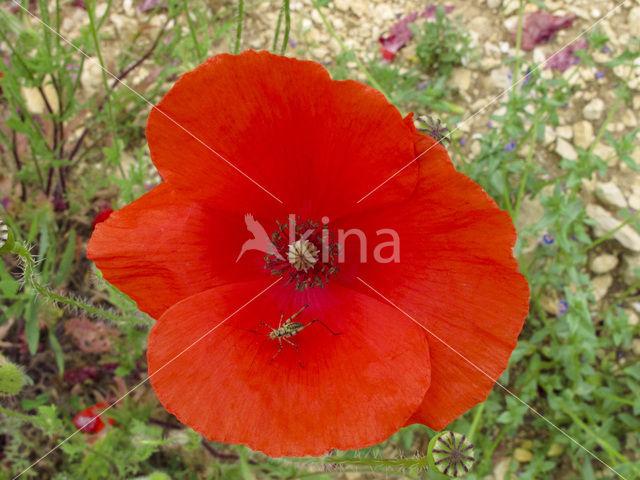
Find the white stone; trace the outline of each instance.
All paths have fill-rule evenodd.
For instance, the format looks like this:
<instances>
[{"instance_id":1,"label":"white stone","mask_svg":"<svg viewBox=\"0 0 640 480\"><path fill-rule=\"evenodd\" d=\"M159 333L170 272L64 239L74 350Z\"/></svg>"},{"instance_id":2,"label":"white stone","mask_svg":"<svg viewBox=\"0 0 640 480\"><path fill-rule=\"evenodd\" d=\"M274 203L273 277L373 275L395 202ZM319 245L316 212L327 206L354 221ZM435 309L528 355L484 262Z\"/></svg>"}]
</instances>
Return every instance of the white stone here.
<instances>
[{"instance_id":1,"label":"white stone","mask_svg":"<svg viewBox=\"0 0 640 480\"><path fill-rule=\"evenodd\" d=\"M634 271L640 269L640 255L625 255L623 258L623 279L626 284L630 285L636 282L640 277L636 275Z\"/></svg>"},{"instance_id":2,"label":"white stone","mask_svg":"<svg viewBox=\"0 0 640 480\"><path fill-rule=\"evenodd\" d=\"M635 7L633 8L632 8L628 15L627 19L628 21L628 25L634 29L637 33L637 28L640 23L640 7Z\"/></svg>"},{"instance_id":3,"label":"white stone","mask_svg":"<svg viewBox=\"0 0 640 480\"><path fill-rule=\"evenodd\" d=\"M571 126L565 125L563 126L558 126L556 130L557 135L562 138L569 140L573 137L573 130Z\"/></svg>"},{"instance_id":4,"label":"white stone","mask_svg":"<svg viewBox=\"0 0 640 480\"><path fill-rule=\"evenodd\" d=\"M557 136L556 131L551 126L547 125L545 125L545 131L543 143L546 147L547 146L551 144L556 140Z\"/></svg>"},{"instance_id":5,"label":"white stone","mask_svg":"<svg viewBox=\"0 0 640 480\"><path fill-rule=\"evenodd\" d=\"M592 259L590 263L590 267L591 271L597 274L604 274L609 272L617 266L618 262L618 258L614 255L606 253L597 256Z\"/></svg>"},{"instance_id":6,"label":"white stone","mask_svg":"<svg viewBox=\"0 0 640 480\"><path fill-rule=\"evenodd\" d=\"M563 158L570 160L577 160L578 156L577 152L575 150L572 145L562 138L558 138L557 141L555 151L558 154Z\"/></svg>"},{"instance_id":7,"label":"white stone","mask_svg":"<svg viewBox=\"0 0 640 480\"><path fill-rule=\"evenodd\" d=\"M594 149L593 153L601 158L608 163L609 166L613 167L619 163L619 159L617 154L614 148L609 145L599 143Z\"/></svg>"},{"instance_id":8,"label":"white stone","mask_svg":"<svg viewBox=\"0 0 640 480\"><path fill-rule=\"evenodd\" d=\"M508 67L502 67L498 68L491 71L490 76L493 86L501 90L504 90L512 86L512 80L509 76L510 70Z\"/></svg>"},{"instance_id":9,"label":"white stone","mask_svg":"<svg viewBox=\"0 0 640 480\"><path fill-rule=\"evenodd\" d=\"M464 68L454 68L451 73L450 83L455 87L457 87L460 91L464 92L470 89L471 83L471 70Z\"/></svg>"},{"instance_id":10,"label":"white stone","mask_svg":"<svg viewBox=\"0 0 640 480\"><path fill-rule=\"evenodd\" d=\"M593 142L595 138L593 127L591 123L587 120L583 120L578 122L573 125L573 137L574 135L573 143L578 147L585 150L589 148Z\"/></svg>"},{"instance_id":11,"label":"white stone","mask_svg":"<svg viewBox=\"0 0 640 480\"><path fill-rule=\"evenodd\" d=\"M605 108L604 102L600 98L596 98L589 102L583 109L583 115L586 119L591 120L597 120L601 118Z\"/></svg>"},{"instance_id":12,"label":"white stone","mask_svg":"<svg viewBox=\"0 0 640 480\"><path fill-rule=\"evenodd\" d=\"M607 293L609 289L613 282L613 277L608 274L599 276L592 279L592 287L593 291L596 301L602 300Z\"/></svg>"},{"instance_id":13,"label":"white stone","mask_svg":"<svg viewBox=\"0 0 640 480\"><path fill-rule=\"evenodd\" d=\"M634 326L634 325L638 325L640 322L640 317L632 310L625 310L627 317L628 324Z\"/></svg>"},{"instance_id":14,"label":"white stone","mask_svg":"<svg viewBox=\"0 0 640 480\"><path fill-rule=\"evenodd\" d=\"M500 8L502 5L502 0L487 0L487 5L489 8L496 9Z\"/></svg>"},{"instance_id":15,"label":"white stone","mask_svg":"<svg viewBox=\"0 0 640 480\"><path fill-rule=\"evenodd\" d=\"M627 202L622 192L616 184L612 182L607 182L599 185L595 192L596 197L606 206L621 209L627 208L628 206Z\"/></svg>"},{"instance_id":16,"label":"white stone","mask_svg":"<svg viewBox=\"0 0 640 480\"><path fill-rule=\"evenodd\" d=\"M50 76L47 75L44 80L41 93L39 89L35 87L21 87L21 94L25 101L26 108L30 113L38 115L48 113L48 110L45 101L45 96L49 105L55 114L58 110L59 102L56 90L51 82Z\"/></svg>"},{"instance_id":17,"label":"white stone","mask_svg":"<svg viewBox=\"0 0 640 480\"><path fill-rule=\"evenodd\" d=\"M637 125L637 121L635 116L633 112L629 109L627 109L624 113L623 115L622 122L626 127L635 128Z\"/></svg>"},{"instance_id":18,"label":"white stone","mask_svg":"<svg viewBox=\"0 0 640 480\"><path fill-rule=\"evenodd\" d=\"M629 194L628 200L629 206L635 210L640 210L640 196L635 194L631 194L630 196Z\"/></svg>"},{"instance_id":19,"label":"white stone","mask_svg":"<svg viewBox=\"0 0 640 480\"><path fill-rule=\"evenodd\" d=\"M533 458L533 453L529 450L521 448L516 448L514 451L513 457L517 462L521 463L525 463L530 462Z\"/></svg>"},{"instance_id":20,"label":"white stone","mask_svg":"<svg viewBox=\"0 0 640 480\"><path fill-rule=\"evenodd\" d=\"M599 238L619 226L621 222L599 205L589 204L586 208L587 216L598 223L594 228L595 235ZM640 235L628 224L618 230L612 237L624 247L635 252L640 252Z\"/></svg>"}]
</instances>

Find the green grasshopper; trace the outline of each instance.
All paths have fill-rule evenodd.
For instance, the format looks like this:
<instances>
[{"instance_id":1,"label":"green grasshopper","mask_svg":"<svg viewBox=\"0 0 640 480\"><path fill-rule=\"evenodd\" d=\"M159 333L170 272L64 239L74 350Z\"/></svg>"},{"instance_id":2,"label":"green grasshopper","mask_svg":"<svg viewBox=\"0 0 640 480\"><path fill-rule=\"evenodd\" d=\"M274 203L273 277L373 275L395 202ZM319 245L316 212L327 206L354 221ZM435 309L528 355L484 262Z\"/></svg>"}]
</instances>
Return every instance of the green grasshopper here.
<instances>
[{"instance_id":1,"label":"green grasshopper","mask_svg":"<svg viewBox=\"0 0 640 480\"><path fill-rule=\"evenodd\" d=\"M279 344L279 348L269 362L271 364L277 355L280 353L284 346L283 341L288 343L295 348L298 356L298 361L301 367L304 368L300 358L300 352L298 346L288 339L294 336L307 327L316 322L317 322L324 326L328 331L334 335L340 335L342 332L337 333L330 329L328 326L318 319L314 319L306 325L293 320L303 312L309 305L308 303L298 311L285 320L283 311L279 321L278 327L274 328L262 321L259 325L264 325L271 329L271 331L267 337L273 340L278 340Z\"/></svg>"}]
</instances>

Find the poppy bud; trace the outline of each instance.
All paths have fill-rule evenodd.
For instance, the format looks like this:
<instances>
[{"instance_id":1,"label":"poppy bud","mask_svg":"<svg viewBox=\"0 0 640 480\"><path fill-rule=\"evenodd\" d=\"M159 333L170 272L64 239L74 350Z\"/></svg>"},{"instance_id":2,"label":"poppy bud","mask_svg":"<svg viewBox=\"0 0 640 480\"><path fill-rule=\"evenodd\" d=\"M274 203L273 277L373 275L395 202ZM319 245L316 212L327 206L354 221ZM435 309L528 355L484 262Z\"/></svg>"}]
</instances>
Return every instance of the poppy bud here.
<instances>
[{"instance_id":1,"label":"poppy bud","mask_svg":"<svg viewBox=\"0 0 640 480\"><path fill-rule=\"evenodd\" d=\"M442 431L433 436L429 443L427 456L430 466L434 472L438 472L449 477L461 477L467 475L475 459L473 455L473 446L469 439L466 435L456 433L449 431Z\"/></svg>"},{"instance_id":2,"label":"poppy bud","mask_svg":"<svg viewBox=\"0 0 640 480\"><path fill-rule=\"evenodd\" d=\"M0 357L0 397L4 397L13 396L19 394L25 382L24 375L20 369L19 366Z\"/></svg>"}]
</instances>

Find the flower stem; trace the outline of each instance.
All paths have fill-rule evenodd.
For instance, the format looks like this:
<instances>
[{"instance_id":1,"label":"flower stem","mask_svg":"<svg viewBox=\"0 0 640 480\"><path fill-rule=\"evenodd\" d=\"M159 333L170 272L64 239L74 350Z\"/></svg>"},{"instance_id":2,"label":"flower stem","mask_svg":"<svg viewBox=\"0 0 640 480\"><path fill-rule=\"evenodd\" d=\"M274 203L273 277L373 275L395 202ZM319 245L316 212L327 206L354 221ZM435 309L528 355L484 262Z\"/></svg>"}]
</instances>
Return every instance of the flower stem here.
<instances>
[{"instance_id":1,"label":"flower stem","mask_svg":"<svg viewBox=\"0 0 640 480\"><path fill-rule=\"evenodd\" d=\"M382 459L367 457L354 457L339 455L337 456L327 456L316 458L312 457L296 458L287 458L287 460L296 463L310 463L324 465L333 465L337 464L341 465L362 466L376 468L411 469L414 470L420 469L424 470L428 469L428 464L427 457L404 458L388 459Z\"/></svg>"},{"instance_id":2,"label":"flower stem","mask_svg":"<svg viewBox=\"0 0 640 480\"><path fill-rule=\"evenodd\" d=\"M272 50L275 54L277 48L280 31L281 24L284 11L284 3L282 8L280 8L278 17L273 41Z\"/></svg>"},{"instance_id":3,"label":"flower stem","mask_svg":"<svg viewBox=\"0 0 640 480\"><path fill-rule=\"evenodd\" d=\"M284 55L289 40L290 30L290 0L283 0L282 12L284 12L285 24L284 36L280 52L280 55Z\"/></svg>"},{"instance_id":4,"label":"flower stem","mask_svg":"<svg viewBox=\"0 0 640 480\"><path fill-rule=\"evenodd\" d=\"M530 147L525 163L525 169L521 180L516 199L516 203L513 212L513 216L512 216L514 224L516 223L522 200L524 196L526 184L531 168L533 154L536 144L539 119L539 110L536 110L533 124L531 128Z\"/></svg>"},{"instance_id":5,"label":"flower stem","mask_svg":"<svg viewBox=\"0 0 640 480\"><path fill-rule=\"evenodd\" d=\"M239 52L241 40L242 30L243 17L244 13L244 0L238 0L238 14L236 34L235 45L234 50L234 54L238 54Z\"/></svg>"},{"instance_id":6,"label":"flower stem","mask_svg":"<svg viewBox=\"0 0 640 480\"><path fill-rule=\"evenodd\" d=\"M29 251L26 245L17 243L12 251L19 256L22 262L23 272L23 281L39 294L54 303L58 303L76 309L83 310L90 314L108 319L119 323L123 321L132 321L139 322L141 318L123 317L80 301L57 294L52 291L40 282L36 269L36 261Z\"/></svg>"},{"instance_id":7,"label":"flower stem","mask_svg":"<svg viewBox=\"0 0 640 480\"><path fill-rule=\"evenodd\" d=\"M33 423L33 420L31 416L10 410L0 406L0 413L1 413L9 417L11 417L19 419L26 422Z\"/></svg>"}]
</instances>

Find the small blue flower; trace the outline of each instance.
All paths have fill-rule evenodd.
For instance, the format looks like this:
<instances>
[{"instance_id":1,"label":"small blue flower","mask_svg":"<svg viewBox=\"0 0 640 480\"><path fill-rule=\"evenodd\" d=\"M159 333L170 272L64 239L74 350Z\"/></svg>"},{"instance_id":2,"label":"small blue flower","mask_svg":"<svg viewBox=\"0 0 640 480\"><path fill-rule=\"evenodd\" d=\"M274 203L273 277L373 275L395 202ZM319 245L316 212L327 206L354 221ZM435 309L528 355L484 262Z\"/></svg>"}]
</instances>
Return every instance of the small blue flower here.
<instances>
[{"instance_id":1,"label":"small blue flower","mask_svg":"<svg viewBox=\"0 0 640 480\"><path fill-rule=\"evenodd\" d=\"M609 54L611 53L611 49L610 48L608 45L604 45L601 50L601 52L605 54Z\"/></svg>"},{"instance_id":2,"label":"small blue flower","mask_svg":"<svg viewBox=\"0 0 640 480\"><path fill-rule=\"evenodd\" d=\"M543 237L543 241L546 245L550 245L554 243L555 239L554 239L553 235L546 233Z\"/></svg>"},{"instance_id":3,"label":"small blue flower","mask_svg":"<svg viewBox=\"0 0 640 480\"><path fill-rule=\"evenodd\" d=\"M487 121L486 126L490 128L494 127L493 126L493 123L491 121Z\"/></svg>"},{"instance_id":4,"label":"small blue flower","mask_svg":"<svg viewBox=\"0 0 640 480\"><path fill-rule=\"evenodd\" d=\"M293 48L295 48L297 44L295 40L291 39L289 41L289 45Z\"/></svg>"},{"instance_id":5,"label":"small blue flower","mask_svg":"<svg viewBox=\"0 0 640 480\"><path fill-rule=\"evenodd\" d=\"M569 308L569 306L568 302L563 299L564 300L559 300L558 305L558 312L557 317L561 317L567 313Z\"/></svg>"},{"instance_id":6,"label":"small blue flower","mask_svg":"<svg viewBox=\"0 0 640 480\"><path fill-rule=\"evenodd\" d=\"M421 82L417 84L417 88L419 89L423 89L427 86L428 82L426 81L422 82Z\"/></svg>"},{"instance_id":7,"label":"small blue flower","mask_svg":"<svg viewBox=\"0 0 640 480\"><path fill-rule=\"evenodd\" d=\"M467 143L467 139L463 137L459 140L460 145L464 147Z\"/></svg>"},{"instance_id":8,"label":"small blue flower","mask_svg":"<svg viewBox=\"0 0 640 480\"><path fill-rule=\"evenodd\" d=\"M603 73L598 71L595 75L597 79L600 79L604 77L604 74Z\"/></svg>"},{"instance_id":9,"label":"small blue flower","mask_svg":"<svg viewBox=\"0 0 640 480\"><path fill-rule=\"evenodd\" d=\"M510 152L514 150L515 150L516 146L515 142L512 141L505 145L505 150Z\"/></svg>"}]
</instances>

